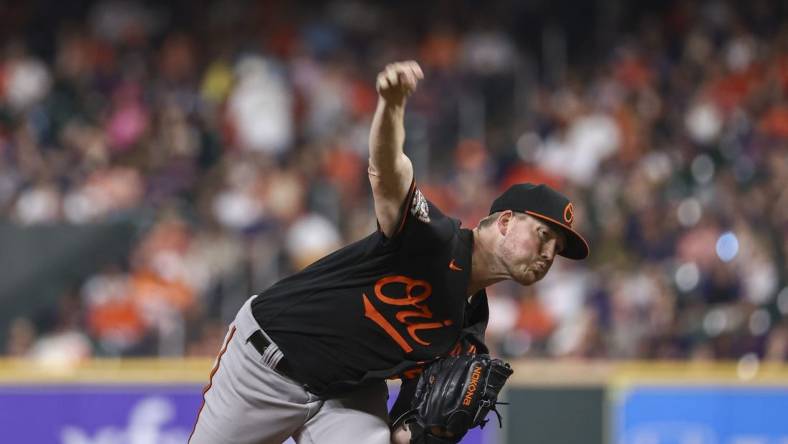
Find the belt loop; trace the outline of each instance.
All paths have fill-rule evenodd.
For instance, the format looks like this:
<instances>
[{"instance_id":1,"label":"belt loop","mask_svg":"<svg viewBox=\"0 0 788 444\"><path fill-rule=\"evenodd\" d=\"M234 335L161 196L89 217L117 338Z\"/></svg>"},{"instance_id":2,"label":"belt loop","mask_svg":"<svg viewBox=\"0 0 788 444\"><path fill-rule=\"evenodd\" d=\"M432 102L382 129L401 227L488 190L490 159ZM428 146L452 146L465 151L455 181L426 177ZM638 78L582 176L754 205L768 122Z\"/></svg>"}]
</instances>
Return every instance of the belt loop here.
<instances>
[{"instance_id":1,"label":"belt loop","mask_svg":"<svg viewBox=\"0 0 788 444\"><path fill-rule=\"evenodd\" d=\"M249 337L247 340L257 351L259 355L260 362L267 367L278 371L280 364L284 362L284 354L274 342L270 341L261 329L256 329Z\"/></svg>"},{"instance_id":2,"label":"belt loop","mask_svg":"<svg viewBox=\"0 0 788 444\"><path fill-rule=\"evenodd\" d=\"M270 343L263 354L262 359L263 363L270 368L275 369L279 362L283 357L283 353L278 347L275 343Z\"/></svg>"}]
</instances>

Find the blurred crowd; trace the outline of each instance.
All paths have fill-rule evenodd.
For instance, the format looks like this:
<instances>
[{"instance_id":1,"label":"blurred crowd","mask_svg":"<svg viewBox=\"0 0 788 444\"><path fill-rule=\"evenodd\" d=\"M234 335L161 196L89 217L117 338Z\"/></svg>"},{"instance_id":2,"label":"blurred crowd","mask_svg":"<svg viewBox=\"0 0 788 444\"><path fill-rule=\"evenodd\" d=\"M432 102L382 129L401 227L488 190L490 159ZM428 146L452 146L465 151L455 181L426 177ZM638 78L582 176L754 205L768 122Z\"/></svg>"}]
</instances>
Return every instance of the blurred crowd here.
<instances>
[{"instance_id":1,"label":"blurred crowd","mask_svg":"<svg viewBox=\"0 0 788 444\"><path fill-rule=\"evenodd\" d=\"M148 208L151 219L126 261L109 263L68 290L46 316L18 316L8 327L5 355L68 360L92 356L213 356L236 309L247 297L332 250L374 231L375 222L366 170L368 130L376 101L375 73L387 63L400 59L418 59L427 76L408 105L406 151L414 162L418 186L433 203L471 228L485 215L492 199L509 184L526 181L548 183L574 197L577 228L591 243L591 258L579 263L557 259L545 280L529 288L503 282L489 289L491 312L488 340L496 353L509 357L755 360L786 361L788 354L788 21L779 2L676 1L628 15L609 12L622 2L596 2L604 31L573 39L559 19L539 25L542 12L508 1L479 13L474 2L437 2L434 6L337 0L318 5L279 1L210 1L165 4L112 0L87 3L41 30L35 4L0 10L3 37L0 58L0 218L20 225L100 223Z\"/></svg>"}]
</instances>

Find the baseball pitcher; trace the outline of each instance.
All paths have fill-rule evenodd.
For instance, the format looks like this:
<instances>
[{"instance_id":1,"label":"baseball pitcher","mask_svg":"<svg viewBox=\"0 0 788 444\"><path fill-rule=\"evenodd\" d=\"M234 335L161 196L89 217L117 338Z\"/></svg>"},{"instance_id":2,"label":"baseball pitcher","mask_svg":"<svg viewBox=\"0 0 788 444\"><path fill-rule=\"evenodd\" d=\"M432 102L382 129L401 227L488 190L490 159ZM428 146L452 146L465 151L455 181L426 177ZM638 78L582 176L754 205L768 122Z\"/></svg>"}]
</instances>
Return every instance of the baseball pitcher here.
<instances>
[{"instance_id":1,"label":"baseball pitcher","mask_svg":"<svg viewBox=\"0 0 788 444\"><path fill-rule=\"evenodd\" d=\"M483 339L488 317L485 287L508 278L527 286L545 277L556 255L582 260L588 253L588 245L572 227L574 216L571 201L546 185L520 184L509 188L491 204L490 214L473 229L461 228L459 221L445 215L419 191L410 159L402 152L405 135L403 120L407 99L424 75L415 61L390 64L377 77L379 100L369 137L369 174L378 226L374 233L329 255L245 301L230 327L208 382L190 444L247 443L279 444L292 436L297 443L345 444L350 443L388 444L392 442L458 442L469 428L484 424L488 411L495 411L496 397L512 370L505 363L489 357ZM402 389L392 412L387 412L387 379L402 378Z\"/></svg>"}]
</instances>

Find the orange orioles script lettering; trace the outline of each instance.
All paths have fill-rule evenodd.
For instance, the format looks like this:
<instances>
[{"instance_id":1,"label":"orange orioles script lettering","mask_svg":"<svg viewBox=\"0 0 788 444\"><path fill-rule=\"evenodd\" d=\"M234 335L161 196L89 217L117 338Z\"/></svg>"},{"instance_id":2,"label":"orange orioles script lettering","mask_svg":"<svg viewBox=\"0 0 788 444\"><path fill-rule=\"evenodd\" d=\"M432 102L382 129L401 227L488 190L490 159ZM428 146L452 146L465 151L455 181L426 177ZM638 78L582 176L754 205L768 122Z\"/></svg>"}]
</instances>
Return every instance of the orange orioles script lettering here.
<instances>
[{"instance_id":1,"label":"orange orioles script lettering","mask_svg":"<svg viewBox=\"0 0 788 444\"><path fill-rule=\"evenodd\" d=\"M397 321L406 327L407 334L413 342L427 347L431 343L424 340L417 335L420 330L436 329L451 325L453 321L449 320L441 322L413 322L413 318L431 321L434 315L426 304L421 304L432 295L432 287L427 281L413 279L399 274L382 278L376 282L374 289L375 295L379 301L388 305L403 307L395 316ZM385 331L406 353L413 352L413 347L409 341L401 335L388 319L381 314L370 301L366 293L362 293L362 298L364 306L365 317L369 318ZM390 297L383 291L397 284L404 285L404 297Z\"/></svg>"},{"instance_id":2,"label":"orange orioles script lettering","mask_svg":"<svg viewBox=\"0 0 788 444\"><path fill-rule=\"evenodd\" d=\"M478 382L480 378L481 374L481 366L477 365L474 369L472 373L470 382L467 390L464 396L463 401L463 406L470 406L473 397L478 388Z\"/></svg>"}]
</instances>

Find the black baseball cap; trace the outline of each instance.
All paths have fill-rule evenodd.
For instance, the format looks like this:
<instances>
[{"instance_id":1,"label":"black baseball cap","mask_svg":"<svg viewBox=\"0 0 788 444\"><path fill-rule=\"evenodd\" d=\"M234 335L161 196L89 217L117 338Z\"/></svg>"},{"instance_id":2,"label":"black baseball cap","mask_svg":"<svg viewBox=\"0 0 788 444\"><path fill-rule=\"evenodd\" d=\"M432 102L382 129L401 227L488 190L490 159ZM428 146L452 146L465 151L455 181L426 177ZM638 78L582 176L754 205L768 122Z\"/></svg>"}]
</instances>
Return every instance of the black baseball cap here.
<instances>
[{"instance_id":1,"label":"black baseball cap","mask_svg":"<svg viewBox=\"0 0 788 444\"><path fill-rule=\"evenodd\" d=\"M537 185L529 183L523 183L511 186L493 201L489 214L507 210L524 213L542 220L555 228L563 231L566 236L566 243L564 248L558 255L577 260L584 259L589 255L589 247L584 238L571 227L574 219L573 205L567 197L544 184Z\"/></svg>"}]
</instances>

